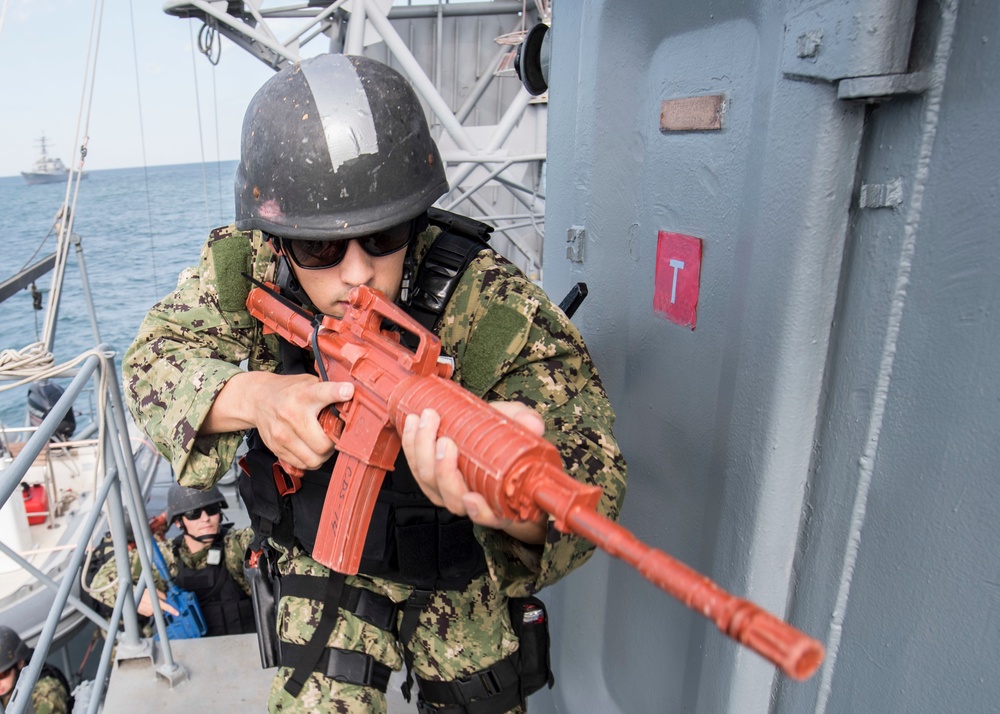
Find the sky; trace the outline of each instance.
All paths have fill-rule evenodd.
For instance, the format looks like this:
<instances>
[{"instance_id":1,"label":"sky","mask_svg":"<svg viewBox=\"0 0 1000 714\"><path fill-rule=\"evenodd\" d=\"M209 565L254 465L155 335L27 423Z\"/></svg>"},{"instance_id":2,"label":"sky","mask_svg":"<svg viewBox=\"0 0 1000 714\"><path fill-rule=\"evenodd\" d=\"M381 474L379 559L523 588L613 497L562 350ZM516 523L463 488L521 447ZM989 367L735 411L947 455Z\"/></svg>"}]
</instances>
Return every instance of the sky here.
<instances>
[{"instance_id":1,"label":"sky","mask_svg":"<svg viewBox=\"0 0 1000 714\"><path fill-rule=\"evenodd\" d=\"M224 39L220 62L214 68L203 54L192 51L202 22L165 15L162 0L105 0L93 84L87 80L88 50L95 0L0 0L0 177L15 176L31 167L39 155L39 139L44 132L49 155L61 158L68 165L79 160L78 146L89 136L85 169L93 170L239 159L239 135L244 112L253 94L275 71ZM306 56L329 49L325 42L317 39L302 52Z\"/></svg>"}]
</instances>

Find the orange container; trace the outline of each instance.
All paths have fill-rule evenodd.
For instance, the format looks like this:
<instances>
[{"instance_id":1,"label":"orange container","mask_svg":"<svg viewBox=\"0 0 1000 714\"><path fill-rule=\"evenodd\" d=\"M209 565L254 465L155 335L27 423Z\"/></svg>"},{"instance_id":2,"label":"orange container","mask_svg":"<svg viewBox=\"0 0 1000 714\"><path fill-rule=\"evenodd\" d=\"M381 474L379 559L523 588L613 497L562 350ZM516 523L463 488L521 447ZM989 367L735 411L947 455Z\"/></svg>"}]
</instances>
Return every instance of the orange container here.
<instances>
[{"instance_id":1,"label":"orange container","mask_svg":"<svg viewBox=\"0 0 1000 714\"><path fill-rule=\"evenodd\" d=\"M39 525L45 523L48 515L48 499L46 490L43 485L38 484L36 485L22 485L22 494L29 525Z\"/></svg>"}]
</instances>

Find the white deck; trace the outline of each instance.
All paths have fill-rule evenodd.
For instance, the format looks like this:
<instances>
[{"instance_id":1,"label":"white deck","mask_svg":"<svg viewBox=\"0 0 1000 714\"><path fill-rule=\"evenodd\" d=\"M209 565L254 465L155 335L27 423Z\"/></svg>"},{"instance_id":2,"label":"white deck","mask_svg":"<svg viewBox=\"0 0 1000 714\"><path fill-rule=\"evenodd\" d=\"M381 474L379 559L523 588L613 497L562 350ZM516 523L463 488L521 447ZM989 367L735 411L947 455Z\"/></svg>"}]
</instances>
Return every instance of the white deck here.
<instances>
[{"instance_id":1,"label":"white deck","mask_svg":"<svg viewBox=\"0 0 1000 714\"><path fill-rule=\"evenodd\" d=\"M212 711L223 712L264 711L274 670L261 669L255 635L235 635L199 639L170 641L174 661L186 671L187 677L172 686L168 680L156 673L162 664L162 652L159 643L153 643L152 650L156 663L147 658L121 661L114 665L103 710L107 714L132 714L137 711L175 714L179 712Z\"/></svg>"},{"instance_id":2,"label":"white deck","mask_svg":"<svg viewBox=\"0 0 1000 714\"><path fill-rule=\"evenodd\" d=\"M153 643L154 662L148 657L120 662L113 669L103 709L104 714L132 714L138 711L150 714L176 714L186 712L264 712L275 669L261 669L255 634L171 641L173 660L187 672L187 678L173 686L156 671L162 664L162 655L158 643ZM396 672L391 680L387 696L390 714L416 711L415 703L406 703L398 690L403 676Z\"/></svg>"}]
</instances>

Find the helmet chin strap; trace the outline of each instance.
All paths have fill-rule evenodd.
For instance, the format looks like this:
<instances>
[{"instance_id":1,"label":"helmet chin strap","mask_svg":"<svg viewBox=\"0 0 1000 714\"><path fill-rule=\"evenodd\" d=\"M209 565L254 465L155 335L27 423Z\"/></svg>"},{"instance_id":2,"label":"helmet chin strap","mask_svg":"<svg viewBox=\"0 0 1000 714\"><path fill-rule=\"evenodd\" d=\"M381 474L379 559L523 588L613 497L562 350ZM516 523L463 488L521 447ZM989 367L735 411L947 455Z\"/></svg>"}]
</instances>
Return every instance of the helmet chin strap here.
<instances>
[{"instance_id":1,"label":"helmet chin strap","mask_svg":"<svg viewBox=\"0 0 1000 714\"><path fill-rule=\"evenodd\" d=\"M417 239L427 228L429 224L428 213L425 211L412 220L410 240L406 248L399 298L396 300L397 304L405 309L410 306L412 299L417 267L415 258Z\"/></svg>"},{"instance_id":2,"label":"helmet chin strap","mask_svg":"<svg viewBox=\"0 0 1000 714\"><path fill-rule=\"evenodd\" d=\"M195 536L188 533L185 528L185 535L202 543L210 543L214 541L219 533L212 534L208 534L199 536Z\"/></svg>"},{"instance_id":3,"label":"helmet chin strap","mask_svg":"<svg viewBox=\"0 0 1000 714\"><path fill-rule=\"evenodd\" d=\"M414 255L414 245L415 241L411 240L411 244L407 246L402 275L399 297L396 303L405 308L409 307L412 297L416 269Z\"/></svg>"},{"instance_id":4,"label":"helmet chin strap","mask_svg":"<svg viewBox=\"0 0 1000 714\"><path fill-rule=\"evenodd\" d=\"M283 254L279 257L279 263L275 278L275 282L281 290L283 294L289 294L303 306L307 306L311 304L311 300L302 288L297 279L287 256Z\"/></svg>"}]
</instances>

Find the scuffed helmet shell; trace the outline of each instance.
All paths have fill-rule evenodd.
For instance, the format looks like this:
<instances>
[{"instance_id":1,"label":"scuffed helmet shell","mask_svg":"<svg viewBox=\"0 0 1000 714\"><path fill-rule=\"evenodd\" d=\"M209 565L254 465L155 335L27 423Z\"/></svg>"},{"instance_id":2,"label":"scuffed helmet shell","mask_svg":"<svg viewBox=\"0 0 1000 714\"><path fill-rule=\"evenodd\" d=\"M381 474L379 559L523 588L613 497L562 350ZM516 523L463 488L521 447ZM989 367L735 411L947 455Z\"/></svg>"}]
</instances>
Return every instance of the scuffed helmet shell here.
<instances>
[{"instance_id":1,"label":"scuffed helmet shell","mask_svg":"<svg viewBox=\"0 0 1000 714\"><path fill-rule=\"evenodd\" d=\"M260 230L291 239L340 240L377 231L419 216L449 189L444 168L416 94L403 76L385 64L366 58L327 53L290 66L266 81L251 101L244 118L240 162L235 180L236 224L240 230Z\"/></svg>"},{"instance_id":2,"label":"scuffed helmet shell","mask_svg":"<svg viewBox=\"0 0 1000 714\"><path fill-rule=\"evenodd\" d=\"M22 660L30 659L32 651L14 630L5 626L0 626L0 672L4 672Z\"/></svg>"},{"instance_id":3,"label":"scuffed helmet shell","mask_svg":"<svg viewBox=\"0 0 1000 714\"><path fill-rule=\"evenodd\" d=\"M182 514L193 509L207 506L218 503L225 509L228 505L224 497L218 488L214 486L206 490L200 490L184 487L175 483L170 486L168 493L167 522L171 523Z\"/></svg>"}]
</instances>

